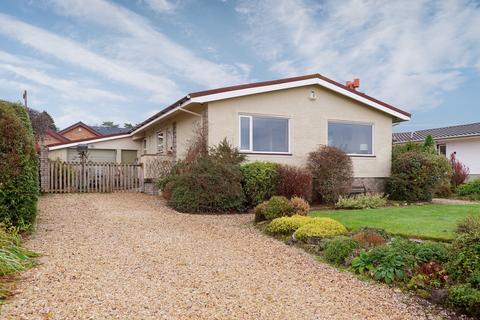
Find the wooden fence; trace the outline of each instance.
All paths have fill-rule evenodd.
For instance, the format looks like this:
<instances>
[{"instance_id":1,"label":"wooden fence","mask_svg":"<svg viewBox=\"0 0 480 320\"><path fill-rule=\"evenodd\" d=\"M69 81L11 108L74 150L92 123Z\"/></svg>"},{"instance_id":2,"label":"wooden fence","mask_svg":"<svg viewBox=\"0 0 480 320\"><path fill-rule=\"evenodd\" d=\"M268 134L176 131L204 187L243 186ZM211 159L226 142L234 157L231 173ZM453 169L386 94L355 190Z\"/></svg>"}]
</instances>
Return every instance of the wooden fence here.
<instances>
[{"instance_id":1,"label":"wooden fence","mask_svg":"<svg viewBox=\"0 0 480 320\"><path fill-rule=\"evenodd\" d=\"M48 188L43 192L58 193L95 192L141 192L143 188L143 173L141 165L131 165L111 163L90 163L48 161Z\"/></svg>"}]
</instances>

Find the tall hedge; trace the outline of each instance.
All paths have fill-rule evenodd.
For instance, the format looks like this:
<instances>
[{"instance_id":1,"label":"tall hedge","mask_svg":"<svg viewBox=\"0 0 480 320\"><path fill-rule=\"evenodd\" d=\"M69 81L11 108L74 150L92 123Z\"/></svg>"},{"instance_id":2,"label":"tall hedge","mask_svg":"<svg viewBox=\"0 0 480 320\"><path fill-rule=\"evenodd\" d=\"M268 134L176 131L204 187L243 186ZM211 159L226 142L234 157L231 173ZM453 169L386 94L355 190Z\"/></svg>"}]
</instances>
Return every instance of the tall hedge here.
<instances>
[{"instance_id":1,"label":"tall hedge","mask_svg":"<svg viewBox=\"0 0 480 320\"><path fill-rule=\"evenodd\" d=\"M27 112L23 106L17 103L12 103L4 101L0 101L0 223L4 223L7 226L14 226L24 230L29 229L35 220L38 195L38 170L32 126Z\"/></svg>"}]
</instances>

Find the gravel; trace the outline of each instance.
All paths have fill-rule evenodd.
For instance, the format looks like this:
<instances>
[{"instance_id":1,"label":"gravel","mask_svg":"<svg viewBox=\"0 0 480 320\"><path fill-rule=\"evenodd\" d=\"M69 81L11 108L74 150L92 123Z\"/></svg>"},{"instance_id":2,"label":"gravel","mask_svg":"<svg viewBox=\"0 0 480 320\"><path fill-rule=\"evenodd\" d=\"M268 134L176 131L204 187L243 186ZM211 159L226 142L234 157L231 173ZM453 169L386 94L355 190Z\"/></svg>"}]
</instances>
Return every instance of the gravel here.
<instances>
[{"instance_id":1,"label":"gravel","mask_svg":"<svg viewBox=\"0 0 480 320\"><path fill-rule=\"evenodd\" d=\"M109 194L70 194L41 196L36 231L26 242L26 246L41 254L38 266L24 273L17 285L15 294L1 309L2 318L13 319L439 319L427 307L411 297L382 285L359 280L352 275L315 261L311 256L299 249L263 235L251 225L253 215L193 215L181 214L167 208L157 197L131 193Z\"/></svg>"}]
</instances>

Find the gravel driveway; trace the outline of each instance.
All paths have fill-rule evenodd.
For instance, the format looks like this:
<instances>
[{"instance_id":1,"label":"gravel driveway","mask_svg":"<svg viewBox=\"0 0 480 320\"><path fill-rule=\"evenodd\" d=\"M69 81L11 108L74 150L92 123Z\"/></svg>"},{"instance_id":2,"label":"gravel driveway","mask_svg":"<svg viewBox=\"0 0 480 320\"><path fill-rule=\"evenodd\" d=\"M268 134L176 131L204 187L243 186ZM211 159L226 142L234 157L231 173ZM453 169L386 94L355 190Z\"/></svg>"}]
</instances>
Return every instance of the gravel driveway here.
<instances>
[{"instance_id":1,"label":"gravel driveway","mask_svg":"<svg viewBox=\"0 0 480 320\"><path fill-rule=\"evenodd\" d=\"M15 296L2 307L2 318L13 319L419 319L433 318L422 307L411 299L386 287L358 280L348 273L339 272L327 265L316 262L304 252L263 235L251 226L252 215L199 216L180 214L167 208L158 198L141 194L75 194L43 196L40 200L37 231L26 243L28 247L42 254L37 267L22 274L23 280L18 283Z\"/></svg>"}]
</instances>

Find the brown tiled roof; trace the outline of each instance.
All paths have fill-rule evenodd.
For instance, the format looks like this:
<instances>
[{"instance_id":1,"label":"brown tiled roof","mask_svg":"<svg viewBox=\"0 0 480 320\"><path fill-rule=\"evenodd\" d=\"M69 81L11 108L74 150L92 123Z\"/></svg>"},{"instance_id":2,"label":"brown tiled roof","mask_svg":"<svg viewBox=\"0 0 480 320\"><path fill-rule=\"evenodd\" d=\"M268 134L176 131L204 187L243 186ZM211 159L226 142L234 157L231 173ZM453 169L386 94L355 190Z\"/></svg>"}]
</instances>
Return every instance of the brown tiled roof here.
<instances>
[{"instance_id":1,"label":"brown tiled roof","mask_svg":"<svg viewBox=\"0 0 480 320\"><path fill-rule=\"evenodd\" d=\"M195 92L191 93L180 99L171 105L165 108L151 117L140 123L130 131L133 131L152 121L180 105L191 98L233 91L280 84L298 81L318 78L319 79L330 83L341 88L385 107L389 109L409 117L412 115L407 112L358 91L351 89L344 85L317 73L302 76L286 78L282 79L267 81L251 83L239 85L225 87L203 91Z\"/></svg>"},{"instance_id":2,"label":"brown tiled roof","mask_svg":"<svg viewBox=\"0 0 480 320\"><path fill-rule=\"evenodd\" d=\"M480 123L470 123L472 124L467 124L451 126L439 128L428 129L416 131L405 132L393 133L393 138L394 142L398 143L410 141L423 141L429 134L435 139L444 139L460 137L480 135Z\"/></svg>"}]
</instances>

